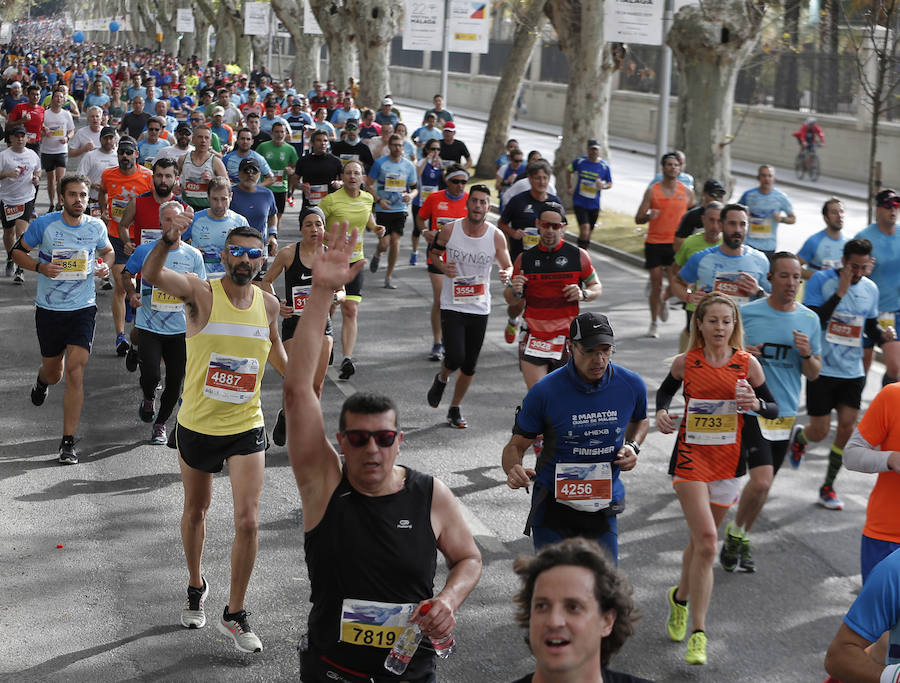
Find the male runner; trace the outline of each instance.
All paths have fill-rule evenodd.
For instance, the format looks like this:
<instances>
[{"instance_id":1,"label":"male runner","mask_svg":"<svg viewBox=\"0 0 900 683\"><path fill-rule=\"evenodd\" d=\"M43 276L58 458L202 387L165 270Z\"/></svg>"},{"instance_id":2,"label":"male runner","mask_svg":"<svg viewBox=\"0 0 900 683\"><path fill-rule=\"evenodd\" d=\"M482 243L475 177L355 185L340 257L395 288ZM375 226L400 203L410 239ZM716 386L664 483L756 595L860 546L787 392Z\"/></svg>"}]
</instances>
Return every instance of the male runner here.
<instances>
[{"instance_id":1,"label":"male runner","mask_svg":"<svg viewBox=\"0 0 900 683\"><path fill-rule=\"evenodd\" d=\"M796 220L792 205L786 194L774 187L775 179L775 168L770 165L761 165L758 170L759 187L746 190L737 202L746 206L750 209L750 231L746 243L770 256L777 248L777 230L780 223L788 225L794 224Z\"/></svg>"},{"instance_id":2,"label":"male runner","mask_svg":"<svg viewBox=\"0 0 900 683\"><path fill-rule=\"evenodd\" d=\"M252 149L253 141L253 135L249 128L242 128L237 132L235 149L230 152L223 157L223 163L226 169L228 176L232 183L237 183L239 179L239 164L246 158L255 158L259 165L261 177L260 185L269 186L276 180L267 161L256 151Z\"/></svg>"},{"instance_id":3,"label":"male runner","mask_svg":"<svg viewBox=\"0 0 900 683\"><path fill-rule=\"evenodd\" d=\"M65 97L61 90L56 90L52 95L49 108L45 111L42 132L40 149L42 169L47 173L47 189L51 210L62 210L61 202L57 201L56 192L59 182L65 172L68 159L68 141L74 134L75 130L74 121L71 114L62 108Z\"/></svg>"},{"instance_id":4,"label":"male runner","mask_svg":"<svg viewBox=\"0 0 900 683\"><path fill-rule=\"evenodd\" d=\"M348 119L344 125L344 135L342 139L334 142L331 147L332 154L338 157L344 165L351 160L358 160L362 162L364 166L366 175L368 174L374 162L370 149L358 135L359 127L358 120L354 119Z\"/></svg>"},{"instance_id":5,"label":"male runner","mask_svg":"<svg viewBox=\"0 0 900 683\"><path fill-rule=\"evenodd\" d=\"M277 205L273 194L269 188L259 186L257 182L260 175L260 167L254 158L248 158L241 161L238 174L240 182L232 187L232 195L230 208L247 219L249 225L259 231L266 245L270 256L277 253L277 239L278 235L277 220Z\"/></svg>"},{"instance_id":6,"label":"male runner","mask_svg":"<svg viewBox=\"0 0 900 683\"><path fill-rule=\"evenodd\" d=\"M184 201L196 211L208 208L207 186L212 177L228 177L222 160L211 150L213 135L210 129L205 126L195 124L192 134L192 142L194 149L180 158L178 168ZM198 114L194 113L192 119Z\"/></svg>"},{"instance_id":7,"label":"male runner","mask_svg":"<svg viewBox=\"0 0 900 683\"><path fill-rule=\"evenodd\" d=\"M281 219L285 209L287 193L298 157L296 150L287 140L289 127L277 121L271 128L272 140L259 145L256 152L266 160L273 173L272 183L268 186L274 196L277 210L276 217L276 230L281 228Z\"/></svg>"},{"instance_id":8,"label":"male runner","mask_svg":"<svg viewBox=\"0 0 900 683\"><path fill-rule=\"evenodd\" d=\"M601 146L597 139L589 139L587 143L587 154L576 159L568 166L568 190L573 199L573 205L579 227L578 247L585 249L589 247L592 232L596 224L600 209L600 191L612 188L612 182L609 164L600 157Z\"/></svg>"},{"instance_id":9,"label":"male runner","mask_svg":"<svg viewBox=\"0 0 900 683\"><path fill-rule=\"evenodd\" d=\"M3 245L7 254L6 277L13 276L15 284L24 283L24 272L21 266L15 266L12 253L13 245L24 233L33 216L37 190L40 183L41 167L38 155L26 147L27 132L23 126L14 123L6 131L9 141L9 147L0 153L0 220L3 230Z\"/></svg>"},{"instance_id":10,"label":"male runner","mask_svg":"<svg viewBox=\"0 0 900 683\"><path fill-rule=\"evenodd\" d=\"M208 187L208 199L210 207L195 213L191 225L181 238L199 249L203 257L207 279L218 279L226 274L221 255L224 250L226 238L230 231L236 227L249 225L246 218L229 208L232 196L232 187L227 179L218 177L211 180Z\"/></svg>"},{"instance_id":11,"label":"male runner","mask_svg":"<svg viewBox=\"0 0 900 683\"><path fill-rule=\"evenodd\" d=\"M318 206L322 199L328 194L341 186L340 177L342 173L343 166L340 159L328 151L328 136L326 131L316 130L310 136L310 151L301 157L296 164L296 172L292 177L293 182L302 188L304 202L303 206Z\"/></svg>"},{"instance_id":12,"label":"male runner","mask_svg":"<svg viewBox=\"0 0 900 683\"><path fill-rule=\"evenodd\" d=\"M838 267L841 263L844 244L850 239L842 233L844 218L844 208L841 200L836 197L831 197L823 203L822 212L826 228L812 235L804 242L797 254L803 267L803 279L808 280L814 272Z\"/></svg>"}]
</instances>

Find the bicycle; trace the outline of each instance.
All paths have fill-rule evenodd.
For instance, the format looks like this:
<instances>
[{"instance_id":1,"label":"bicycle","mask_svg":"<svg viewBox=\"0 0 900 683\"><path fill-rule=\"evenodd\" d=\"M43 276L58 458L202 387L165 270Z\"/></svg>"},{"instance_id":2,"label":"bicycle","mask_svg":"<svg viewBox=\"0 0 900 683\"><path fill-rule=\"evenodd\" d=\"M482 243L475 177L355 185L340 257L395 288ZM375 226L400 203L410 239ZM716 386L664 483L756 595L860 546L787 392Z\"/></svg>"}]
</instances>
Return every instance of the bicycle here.
<instances>
[{"instance_id":1,"label":"bicycle","mask_svg":"<svg viewBox=\"0 0 900 683\"><path fill-rule=\"evenodd\" d=\"M803 146L795 159L795 172L798 179L802 180L807 173L809 178L813 182L818 181L820 174L820 162L817 154L815 150L815 144L809 147Z\"/></svg>"}]
</instances>

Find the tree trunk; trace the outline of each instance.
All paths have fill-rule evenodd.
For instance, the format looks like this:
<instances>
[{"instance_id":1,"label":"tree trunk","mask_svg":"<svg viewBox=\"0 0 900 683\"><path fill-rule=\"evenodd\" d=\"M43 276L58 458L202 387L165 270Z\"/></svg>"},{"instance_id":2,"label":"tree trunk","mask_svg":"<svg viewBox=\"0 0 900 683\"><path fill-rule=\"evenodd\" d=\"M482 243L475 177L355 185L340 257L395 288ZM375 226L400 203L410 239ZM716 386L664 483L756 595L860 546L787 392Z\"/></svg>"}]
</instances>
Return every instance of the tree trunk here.
<instances>
[{"instance_id":1,"label":"tree trunk","mask_svg":"<svg viewBox=\"0 0 900 683\"><path fill-rule=\"evenodd\" d=\"M209 26L215 23L216 14L211 4L205 0L194 0L191 5L194 11L194 20L195 28L193 49L191 54L196 54L200 64L205 65L209 59Z\"/></svg>"},{"instance_id":2,"label":"tree trunk","mask_svg":"<svg viewBox=\"0 0 900 683\"><path fill-rule=\"evenodd\" d=\"M390 93L388 66L390 61L391 44L404 11L402 2L398 0L345 0L357 37L357 48L359 55L360 92L358 98L361 105L377 109L384 95Z\"/></svg>"},{"instance_id":3,"label":"tree trunk","mask_svg":"<svg viewBox=\"0 0 900 683\"><path fill-rule=\"evenodd\" d=\"M136 4L144 29L139 39L139 44L145 47L151 47L155 48L157 46L156 37L156 20L149 6L148 0L139 0Z\"/></svg>"},{"instance_id":4,"label":"tree trunk","mask_svg":"<svg viewBox=\"0 0 900 683\"><path fill-rule=\"evenodd\" d=\"M495 173L495 160L504 153L515 108L515 102L527 69L535 45L545 22L544 10L547 0L530 0L524 10L516 17L516 27L510 54L503 68L493 100L484 136L481 155L476 168L476 175L483 177L492 177Z\"/></svg>"},{"instance_id":5,"label":"tree trunk","mask_svg":"<svg viewBox=\"0 0 900 683\"><path fill-rule=\"evenodd\" d=\"M585 153L588 139L595 138L600 142L602 156L608 158L608 130L612 75L621 65L625 53L620 44L607 44L603 39L604 11L595 0L548 0L545 10L560 39L560 46L568 61L569 79L564 110L562 139L557 149L553 166L558 194L564 201L567 207L571 206L566 169L572 160Z\"/></svg>"},{"instance_id":6,"label":"tree trunk","mask_svg":"<svg viewBox=\"0 0 900 683\"><path fill-rule=\"evenodd\" d=\"M328 45L329 67L329 73L326 77L334 80L337 87L342 88L346 87L349 77L355 76L355 67L357 44L357 36L355 27L350 18L347 3L341 3L339 7L333 0L309 0L312 11L323 33L325 43Z\"/></svg>"},{"instance_id":7,"label":"tree trunk","mask_svg":"<svg viewBox=\"0 0 900 683\"><path fill-rule=\"evenodd\" d=\"M163 34L162 49L171 54L175 54L178 49L178 32L176 31L177 9L169 0L155 0L152 6L155 11L155 18L160 25Z\"/></svg>"},{"instance_id":8,"label":"tree trunk","mask_svg":"<svg viewBox=\"0 0 900 683\"><path fill-rule=\"evenodd\" d=\"M322 42L319 36L311 34L304 34L303 15L303 6L295 0L272 0L272 6L276 15L291 35L295 51L291 76L295 83L299 85L301 90L307 89L312 82L319 79L319 56Z\"/></svg>"},{"instance_id":9,"label":"tree trunk","mask_svg":"<svg viewBox=\"0 0 900 683\"><path fill-rule=\"evenodd\" d=\"M799 50L799 25L801 5L801 0L786 0L784 7L784 18L783 37L785 41L777 64L774 106L794 110L799 110L800 100L798 85L798 73L797 54Z\"/></svg>"},{"instance_id":10,"label":"tree trunk","mask_svg":"<svg viewBox=\"0 0 900 683\"><path fill-rule=\"evenodd\" d=\"M765 8L762 2L755 4L738 0L708 0L701 6L686 6L677 13L667 39L677 60L679 80L679 92L677 122L677 144L685 153L699 190L706 179L717 178L730 190L732 186L730 148L735 85L739 69L757 41Z\"/></svg>"}]
</instances>

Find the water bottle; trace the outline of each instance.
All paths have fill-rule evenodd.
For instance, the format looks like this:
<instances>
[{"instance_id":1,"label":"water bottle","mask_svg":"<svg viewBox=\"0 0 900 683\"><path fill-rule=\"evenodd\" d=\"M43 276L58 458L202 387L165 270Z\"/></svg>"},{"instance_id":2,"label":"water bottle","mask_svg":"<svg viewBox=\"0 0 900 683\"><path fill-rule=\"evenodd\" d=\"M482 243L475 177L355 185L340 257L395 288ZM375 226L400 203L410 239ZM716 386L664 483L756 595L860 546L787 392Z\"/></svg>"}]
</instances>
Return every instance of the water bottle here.
<instances>
[{"instance_id":1,"label":"water bottle","mask_svg":"<svg viewBox=\"0 0 900 683\"><path fill-rule=\"evenodd\" d=\"M404 673L416 651L423 635L417 620L410 620L395 642L384 663L385 669L397 675ZM431 604L427 603L420 608L419 616L425 615L431 608Z\"/></svg>"},{"instance_id":2,"label":"water bottle","mask_svg":"<svg viewBox=\"0 0 900 683\"><path fill-rule=\"evenodd\" d=\"M437 640L431 638L432 645L437 656L442 659L445 659L455 652L455 642L452 633L445 637Z\"/></svg>"},{"instance_id":3,"label":"water bottle","mask_svg":"<svg viewBox=\"0 0 900 683\"><path fill-rule=\"evenodd\" d=\"M746 374L740 372L736 384L736 399L745 396L753 395L753 390L746 377ZM738 406L737 411L742 414L745 411Z\"/></svg>"}]
</instances>

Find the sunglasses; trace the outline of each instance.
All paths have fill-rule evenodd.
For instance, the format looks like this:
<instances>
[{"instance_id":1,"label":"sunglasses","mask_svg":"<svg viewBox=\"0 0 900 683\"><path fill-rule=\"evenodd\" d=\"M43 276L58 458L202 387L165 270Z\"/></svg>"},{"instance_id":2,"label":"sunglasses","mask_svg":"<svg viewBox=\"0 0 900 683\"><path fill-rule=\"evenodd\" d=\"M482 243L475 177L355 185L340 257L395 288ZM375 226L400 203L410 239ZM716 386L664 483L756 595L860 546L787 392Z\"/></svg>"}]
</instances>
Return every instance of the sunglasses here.
<instances>
[{"instance_id":1,"label":"sunglasses","mask_svg":"<svg viewBox=\"0 0 900 683\"><path fill-rule=\"evenodd\" d=\"M119 150L118 153L119 156L129 156L134 155L136 154L136 150Z\"/></svg>"},{"instance_id":2,"label":"sunglasses","mask_svg":"<svg viewBox=\"0 0 900 683\"><path fill-rule=\"evenodd\" d=\"M233 257L238 258L246 254L252 260L258 259L262 256L263 252L261 248L255 247L252 248L235 245L231 245L227 248L229 252Z\"/></svg>"},{"instance_id":3,"label":"sunglasses","mask_svg":"<svg viewBox=\"0 0 900 683\"><path fill-rule=\"evenodd\" d=\"M375 442L378 447L388 447L394 444L396 438L399 432L395 430L380 430L376 431L360 430L344 430L341 433L353 447L358 448L366 446L371 438L375 438Z\"/></svg>"},{"instance_id":4,"label":"sunglasses","mask_svg":"<svg viewBox=\"0 0 900 683\"><path fill-rule=\"evenodd\" d=\"M547 229L560 230L565 228L565 224L560 222L552 222L540 220L539 223L540 227Z\"/></svg>"},{"instance_id":5,"label":"sunglasses","mask_svg":"<svg viewBox=\"0 0 900 683\"><path fill-rule=\"evenodd\" d=\"M887 200L879 204L880 207L892 209L900 207L900 199L890 199L892 200Z\"/></svg>"}]
</instances>

